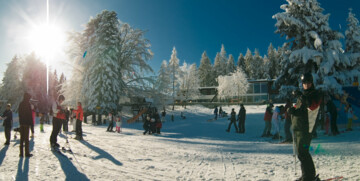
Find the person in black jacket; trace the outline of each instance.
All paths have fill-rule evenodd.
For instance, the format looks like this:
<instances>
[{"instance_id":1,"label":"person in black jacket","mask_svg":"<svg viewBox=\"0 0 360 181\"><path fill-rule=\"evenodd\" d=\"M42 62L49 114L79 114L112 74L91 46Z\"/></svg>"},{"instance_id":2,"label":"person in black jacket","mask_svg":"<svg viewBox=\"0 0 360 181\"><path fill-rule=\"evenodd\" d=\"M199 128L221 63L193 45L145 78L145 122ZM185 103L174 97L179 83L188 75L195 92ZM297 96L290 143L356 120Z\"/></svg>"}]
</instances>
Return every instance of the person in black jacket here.
<instances>
[{"instance_id":1,"label":"person in black jacket","mask_svg":"<svg viewBox=\"0 0 360 181\"><path fill-rule=\"evenodd\" d=\"M10 143L11 135L12 123L13 125L12 115L11 104L8 104L6 108L6 109L1 117L3 118L1 119L4 119L3 123L5 135L6 140L5 145L9 145Z\"/></svg>"},{"instance_id":2,"label":"person in black jacket","mask_svg":"<svg viewBox=\"0 0 360 181\"><path fill-rule=\"evenodd\" d=\"M239 124L238 122L239 126L239 132L241 133L245 133L245 124L246 114L246 110L243 104L242 105L241 103L239 112L238 116Z\"/></svg>"},{"instance_id":3,"label":"person in black jacket","mask_svg":"<svg viewBox=\"0 0 360 181\"><path fill-rule=\"evenodd\" d=\"M340 134L338 130L337 123L336 125L337 117L337 109L335 105L331 99L331 97L328 97L326 101L327 110L328 110L330 114L330 119L331 131L332 135L335 135L333 136Z\"/></svg>"},{"instance_id":4,"label":"person in black jacket","mask_svg":"<svg viewBox=\"0 0 360 181\"><path fill-rule=\"evenodd\" d=\"M236 129L236 133L239 133L238 128L236 124L236 111L235 113L234 109L233 107L231 114L231 117L229 118L230 120L230 122L227 130L225 131L230 132L231 125L234 124L234 125Z\"/></svg>"},{"instance_id":5,"label":"person in black jacket","mask_svg":"<svg viewBox=\"0 0 360 181\"><path fill-rule=\"evenodd\" d=\"M18 111L19 115L20 131L20 155L18 156L23 157L24 155L24 148L23 146L25 142L25 156L27 157L31 157L32 155L29 150L29 130L31 125L33 124L32 113L30 102L31 96L29 93L25 93L22 101L19 106Z\"/></svg>"},{"instance_id":6,"label":"person in black jacket","mask_svg":"<svg viewBox=\"0 0 360 181\"><path fill-rule=\"evenodd\" d=\"M313 130L320 105L322 101L321 99L322 95L318 90L316 90L313 84L313 79L311 73L305 73L301 78L302 84L304 91L300 92L298 91L294 93L297 97L296 108L294 107L289 108L288 113L291 115L292 125L296 142L295 143L299 159L301 163L302 176L297 180L302 181L308 181L319 180L319 178L315 177L316 173L314 164L311 156L309 152L312 137L311 133Z\"/></svg>"}]
</instances>

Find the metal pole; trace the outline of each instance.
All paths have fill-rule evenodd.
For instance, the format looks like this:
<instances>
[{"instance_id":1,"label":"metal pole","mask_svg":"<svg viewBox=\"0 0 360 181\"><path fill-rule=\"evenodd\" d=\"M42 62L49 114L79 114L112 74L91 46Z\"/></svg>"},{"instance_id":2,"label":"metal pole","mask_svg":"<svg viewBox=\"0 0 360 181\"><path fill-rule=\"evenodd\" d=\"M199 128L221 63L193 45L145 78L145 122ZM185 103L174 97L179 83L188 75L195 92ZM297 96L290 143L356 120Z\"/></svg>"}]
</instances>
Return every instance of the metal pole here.
<instances>
[{"instance_id":1,"label":"metal pole","mask_svg":"<svg viewBox=\"0 0 360 181\"><path fill-rule=\"evenodd\" d=\"M296 148L295 144L296 138L295 137L294 130L292 130L293 144L293 150L294 164L295 175L297 175L296 168L296 154L297 156L296 152Z\"/></svg>"}]
</instances>

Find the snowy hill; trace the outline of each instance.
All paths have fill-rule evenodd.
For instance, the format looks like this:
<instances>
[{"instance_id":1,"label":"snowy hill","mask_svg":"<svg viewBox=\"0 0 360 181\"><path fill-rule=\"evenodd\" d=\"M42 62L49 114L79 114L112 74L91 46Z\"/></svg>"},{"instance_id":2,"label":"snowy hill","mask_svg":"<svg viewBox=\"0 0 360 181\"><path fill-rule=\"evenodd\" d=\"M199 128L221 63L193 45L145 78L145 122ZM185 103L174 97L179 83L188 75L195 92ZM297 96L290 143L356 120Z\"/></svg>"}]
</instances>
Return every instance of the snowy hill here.
<instances>
[{"instance_id":1,"label":"snowy hill","mask_svg":"<svg viewBox=\"0 0 360 181\"><path fill-rule=\"evenodd\" d=\"M167 121L163 124L162 135L143 135L142 123L127 124L123 123L124 127L121 134L117 133L106 132L106 126L93 126L89 124L83 124L84 140L80 142L74 139L69 139L70 145L75 155L66 152L64 157L49 150L49 139L51 131L51 125L45 125L45 133L40 133L38 123L35 128L35 138L30 141L30 148L34 156L30 158L19 159L19 138L11 141L10 147L3 147L4 137L3 128L0 129L0 180L152 180L294 180L301 173L298 159L296 168L297 176L294 175L294 169L292 144L277 144L269 143L270 139L260 137L264 127L263 119L265 106L247 106L246 130L245 134L237 134L233 127L229 133L225 132L229 122L225 117L212 122L206 121L213 117L213 110L199 106L190 106L185 110L179 107L177 111L167 113ZM320 130L318 138L312 141L312 154L317 172L322 179L338 176L344 176L346 180L360 180L359 167L360 159L359 155L360 145L360 129L356 128L351 132L345 132L336 137L324 136ZM61 134L58 138L60 146L66 146L65 134ZM182 110L188 119L181 120L179 115ZM170 114L175 114L175 122L170 121ZM222 107L226 112L230 112L232 107ZM69 137L74 137L73 133L69 133ZM237 112L239 107L234 107ZM71 124L68 130L72 130Z\"/></svg>"}]
</instances>

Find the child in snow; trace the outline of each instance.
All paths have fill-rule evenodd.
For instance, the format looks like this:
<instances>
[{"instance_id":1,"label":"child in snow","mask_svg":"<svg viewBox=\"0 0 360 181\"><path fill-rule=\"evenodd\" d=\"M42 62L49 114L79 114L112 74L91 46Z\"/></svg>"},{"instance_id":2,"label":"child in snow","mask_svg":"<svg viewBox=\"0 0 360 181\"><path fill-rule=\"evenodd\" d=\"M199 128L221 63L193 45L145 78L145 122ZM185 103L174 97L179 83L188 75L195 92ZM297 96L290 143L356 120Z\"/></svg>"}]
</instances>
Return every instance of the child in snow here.
<instances>
[{"instance_id":1,"label":"child in snow","mask_svg":"<svg viewBox=\"0 0 360 181\"><path fill-rule=\"evenodd\" d=\"M347 116L348 120L347 127L346 131L352 131L352 123L354 115L353 114L353 110L350 104L349 103L346 107Z\"/></svg>"},{"instance_id":2,"label":"child in snow","mask_svg":"<svg viewBox=\"0 0 360 181\"><path fill-rule=\"evenodd\" d=\"M44 113L40 113L40 118L41 116L40 121L40 132L44 132L44 128L43 125L45 122L45 114Z\"/></svg>"},{"instance_id":3,"label":"child in snow","mask_svg":"<svg viewBox=\"0 0 360 181\"><path fill-rule=\"evenodd\" d=\"M150 121L151 119L149 113L146 117L145 121L143 125L144 130L145 130L143 134L145 135L148 131L150 132L149 128L150 130Z\"/></svg>"},{"instance_id":4,"label":"child in snow","mask_svg":"<svg viewBox=\"0 0 360 181\"><path fill-rule=\"evenodd\" d=\"M266 111L264 116L265 126L263 133L261 137L267 137L272 136L270 132L271 130L271 121L273 113L273 107L274 107L272 103L270 103L268 107L267 105Z\"/></svg>"},{"instance_id":5,"label":"child in snow","mask_svg":"<svg viewBox=\"0 0 360 181\"><path fill-rule=\"evenodd\" d=\"M117 118L116 123L116 132L119 133L121 132L121 128L122 122L121 115Z\"/></svg>"},{"instance_id":6,"label":"child in snow","mask_svg":"<svg viewBox=\"0 0 360 181\"><path fill-rule=\"evenodd\" d=\"M272 127L274 128L273 131L273 139L279 139L280 137L280 128L279 126L281 118L281 113L280 115L281 110L279 106L276 106L272 116Z\"/></svg>"},{"instance_id":7,"label":"child in snow","mask_svg":"<svg viewBox=\"0 0 360 181\"><path fill-rule=\"evenodd\" d=\"M114 117L113 116L111 112L110 112L108 116L109 124L108 128L107 129L108 132L113 132Z\"/></svg>"}]
</instances>

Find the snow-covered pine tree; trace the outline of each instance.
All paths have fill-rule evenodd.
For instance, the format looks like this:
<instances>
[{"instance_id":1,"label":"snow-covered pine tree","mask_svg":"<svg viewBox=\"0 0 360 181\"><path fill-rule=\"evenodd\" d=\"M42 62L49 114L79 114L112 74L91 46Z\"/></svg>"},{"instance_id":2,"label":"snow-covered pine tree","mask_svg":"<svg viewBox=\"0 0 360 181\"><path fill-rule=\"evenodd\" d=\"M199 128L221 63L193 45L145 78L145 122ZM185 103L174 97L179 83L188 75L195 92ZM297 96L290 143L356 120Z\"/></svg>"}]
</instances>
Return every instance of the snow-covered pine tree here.
<instances>
[{"instance_id":1,"label":"snow-covered pine tree","mask_svg":"<svg viewBox=\"0 0 360 181\"><path fill-rule=\"evenodd\" d=\"M12 59L7 65L7 68L4 74L0 91L1 100L6 100L5 104L9 102L12 106L12 110L16 111L22 99L24 93L24 89L22 85L21 78L21 72L23 68L21 66L21 61L19 57L15 55ZM3 106L3 109L5 109L5 106Z\"/></svg>"},{"instance_id":2,"label":"snow-covered pine tree","mask_svg":"<svg viewBox=\"0 0 360 181\"><path fill-rule=\"evenodd\" d=\"M157 90L159 92L165 96L166 95L170 95L171 90L170 85L171 85L170 78L170 73L168 67L167 61L165 60L164 59L161 65L160 69L158 73L158 76L156 84Z\"/></svg>"},{"instance_id":3,"label":"snow-covered pine tree","mask_svg":"<svg viewBox=\"0 0 360 181\"><path fill-rule=\"evenodd\" d=\"M227 63L228 59L226 51L224 46L222 43L220 54L219 53L220 57L220 71L221 69L220 73L221 71L220 75L227 75L230 73L228 72L227 71Z\"/></svg>"},{"instance_id":4,"label":"snow-covered pine tree","mask_svg":"<svg viewBox=\"0 0 360 181\"><path fill-rule=\"evenodd\" d=\"M231 55L230 53L229 58L227 61L226 67L227 71L226 69L227 74L229 74L235 72L236 68L234 58L232 54Z\"/></svg>"},{"instance_id":5,"label":"snow-covered pine tree","mask_svg":"<svg viewBox=\"0 0 360 181\"><path fill-rule=\"evenodd\" d=\"M345 32L345 40L346 46L345 51L351 53L360 53L360 28L358 19L356 18L354 13L353 13L351 8L350 7L347 20L348 24L347 25L347 29Z\"/></svg>"},{"instance_id":6,"label":"snow-covered pine tree","mask_svg":"<svg viewBox=\"0 0 360 181\"><path fill-rule=\"evenodd\" d=\"M356 18L354 13L352 13L352 9L350 7L349 12L349 14L347 20L348 24L347 26L347 30L345 31L345 35L346 39L345 40L346 46L345 51L348 58L351 62L351 68L349 72L350 73L352 73L354 78L356 77L359 78L360 64L360 28L358 19Z\"/></svg>"},{"instance_id":7,"label":"snow-covered pine tree","mask_svg":"<svg viewBox=\"0 0 360 181\"><path fill-rule=\"evenodd\" d=\"M186 104L188 101L192 99L196 99L200 94L199 89L199 81L197 72L196 65L195 63L190 65L189 67L185 61L184 64L180 67L181 71L181 75L179 79L180 85L178 94L180 99L182 100L185 105L185 109L186 108Z\"/></svg>"},{"instance_id":8,"label":"snow-covered pine tree","mask_svg":"<svg viewBox=\"0 0 360 181\"><path fill-rule=\"evenodd\" d=\"M240 53L237 61L237 67L241 68L245 74L246 67L245 63L245 59L242 53Z\"/></svg>"},{"instance_id":9,"label":"snow-covered pine tree","mask_svg":"<svg viewBox=\"0 0 360 181\"><path fill-rule=\"evenodd\" d=\"M323 10L317 0L287 0L288 4L281 5L281 7L285 12L275 14L273 18L277 20L276 26L277 28L276 33L278 33L290 40L291 53L289 58L286 62L285 69L277 81L280 85L287 85L298 86L300 75L306 72L311 72L315 80L314 83L326 90L332 89L335 94L341 91L341 84L344 84L349 78L344 71L349 65L349 61L343 56L341 46L339 39L344 37L341 33L333 31L329 26L328 20L330 14L324 15Z\"/></svg>"},{"instance_id":10,"label":"snow-covered pine tree","mask_svg":"<svg viewBox=\"0 0 360 181\"><path fill-rule=\"evenodd\" d=\"M270 79L270 76L274 70L273 71L270 67L272 66L270 66L271 64L269 58L265 55L264 54L263 63L263 69L262 67L263 73L261 75L262 78L266 79Z\"/></svg>"},{"instance_id":11,"label":"snow-covered pine tree","mask_svg":"<svg viewBox=\"0 0 360 181\"><path fill-rule=\"evenodd\" d=\"M84 64L84 77L82 91L87 101L86 109L92 112L97 112L98 109L102 113L109 112L117 109L118 101L121 94L122 86L120 80L122 79L118 71L120 68L117 59L117 54L118 52L117 47L120 41L118 36L119 34L119 23L116 12L104 10L94 18L90 19L86 26L85 33L86 41L87 59Z\"/></svg>"},{"instance_id":12,"label":"snow-covered pine tree","mask_svg":"<svg viewBox=\"0 0 360 181\"><path fill-rule=\"evenodd\" d=\"M269 75L268 78L273 79L274 79L278 76L279 72L278 73L279 67L279 61L276 56L277 53L275 48L273 46L271 42L270 44L267 51L267 58L269 62L268 61L269 70L271 71L268 71Z\"/></svg>"},{"instance_id":13,"label":"snow-covered pine tree","mask_svg":"<svg viewBox=\"0 0 360 181\"><path fill-rule=\"evenodd\" d=\"M32 96L32 99L39 101L37 109L38 108L40 112L44 112L48 111L49 105L48 97L47 92L47 77L46 73L47 69L45 64L42 62L40 60L35 54L36 53L32 53L30 54L25 56L24 67L22 77L22 81L24 89L27 92ZM49 89L51 88L49 84Z\"/></svg>"},{"instance_id":14,"label":"snow-covered pine tree","mask_svg":"<svg viewBox=\"0 0 360 181\"><path fill-rule=\"evenodd\" d=\"M211 64L211 62L209 58L206 53L206 51L204 51L201 58L200 63L200 65L198 71L198 75L199 83L201 87L203 87L212 86L216 84L214 84L215 78L213 74L213 68Z\"/></svg>"},{"instance_id":15,"label":"snow-covered pine tree","mask_svg":"<svg viewBox=\"0 0 360 181\"><path fill-rule=\"evenodd\" d=\"M225 99L234 97L238 97L242 95L246 94L247 91L249 86L246 75L240 68L237 68L237 71L230 74L231 75L223 76L218 76L217 80L219 84L218 89L218 95L221 99Z\"/></svg>"},{"instance_id":16,"label":"snow-covered pine tree","mask_svg":"<svg viewBox=\"0 0 360 181\"><path fill-rule=\"evenodd\" d=\"M258 49L255 49L253 59L251 63L251 67L253 70L253 74L254 72L253 77L255 79L260 79L264 78L263 75L264 70L263 63L263 58L261 57L259 52Z\"/></svg>"},{"instance_id":17,"label":"snow-covered pine tree","mask_svg":"<svg viewBox=\"0 0 360 181\"><path fill-rule=\"evenodd\" d=\"M221 75L222 75L221 62L221 58L219 53L217 53L215 57L214 64L213 68L215 77L217 77Z\"/></svg>"},{"instance_id":18,"label":"snow-covered pine tree","mask_svg":"<svg viewBox=\"0 0 360 181\"><path fill-rule=\"evenodd\" d=\"M179 65L179 60L177 57L177 52L175 47L173 47L173 48L170 60L169 61L169 65L168 67L170 71L169 70L170 76L170 81L172 85L172 90L173 104L173 108L172 108L174 111L175 101L176 90L178 90L179 86L179 82L180 70L181 72Z\"/></svg>"},{"instance_id":19,"label":"snow-covered pine tree","mask_svg":"<svg viewBox=\"0 0 360 181\"><path fill-rule=\"evenodd\" d=\"M244 71L248 78L254 78L254 68L253 70L251 63L252 65L253 57L252 52L251 52L249 48L248 48L244 58L245 65L246 69L245 67Z\"/></svg>"}]
</instances>

